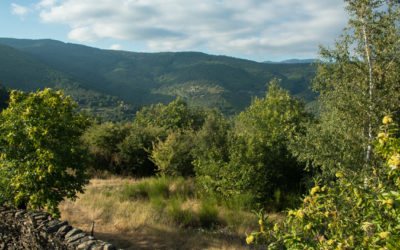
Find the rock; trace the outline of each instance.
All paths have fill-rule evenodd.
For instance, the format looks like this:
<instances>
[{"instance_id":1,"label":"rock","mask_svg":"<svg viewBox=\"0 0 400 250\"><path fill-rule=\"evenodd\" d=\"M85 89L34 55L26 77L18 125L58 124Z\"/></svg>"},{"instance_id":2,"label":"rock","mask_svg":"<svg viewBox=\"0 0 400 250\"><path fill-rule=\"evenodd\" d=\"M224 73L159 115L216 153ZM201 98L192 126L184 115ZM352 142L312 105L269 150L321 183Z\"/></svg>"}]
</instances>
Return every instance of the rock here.
<instances>
[{"instance_id":1,"label":"rock","mask_svg":"<svg viewBox=\"0 0 400 250\"><path fill-rule=\"evenodd\" d=\"M116 250L116 249L113 245L109 244L106 244L103 248L103 250Z\"/></svg>"},{"instance_id":2,"label":"rock","mask_svg":"<svg viewBox=\"0 0 400 250\"><path fill-rule=\"evenodd\" d=\"M84 233L77 233L79 234L75 234L69 237L65 237L66 242L68 243L72 243L86 236L86 234Z\"/></svg>"},{"instance_id":3,"label":"rock","mask_svg":"<svg viewBox=\"0 0 400 250\"><path fill-rule=\"evenodd\" d=\"M79 239L75 240L73 240L75 241L68 243L74 247L77 247L81 244L88 241L94 240L95 239L90 236L85 236Z\"/></svg>"},{"instance_id":4,"label":"rock","mask_svg":"<svg viewBox=\"0 0 400 250\"><path fill-rule=\"evenodd\" d=\"M94 244L95 246L96 240L89 240L84 242L83 242L77 246L77 249L81 249L86 250L92 249L91 248Z\"/></svg>"},{"instance_id":5,"label":"rock","mask_svg":"<svg viewBox=\"0 0 400 250\"><path fill-rule=\"evenodd\" d=\"M62 239L64 239L65 235L71 230L72 230L72 227L68 225L63 225L65 226L60 227L57 232L56 231L55 237Z\"/></svg>"},{"instance_id":6,"label":"rock","mask_svg":"<svg viewBox=\"0 0 400 250\"><path fill-rule=\"evenodd\" d=\"M48 224L46 229L45 227L46 232L50 233L54 233L58 231L59 229L60 228L64 226L68 225L68 223L64 221L63 222L56 220L54 220L49 223Z\"/></svg>"},{"instance_id":7,"label":"rock","mask_svg":"<svg viewBox=\"0 0 400 250\"><path fill-rule=\"evenodd\" d=\"M26 249L52 249L59 250L82 249L117 249L112 245L104 242L86 234L79 229L73 228L66 222L60 221L51 217L50 214L43 212L27 212L23 210L18 210L10 207L0 206L0 250L7 249L19 250Z\"/></svg>"},{"instance_id":8,"label":"rock","mask_svg":"<svg viewBox=\"0 0 400 250\"><path fill-rule=\"evenodd\" d=\"M16 218L22 216L27 212L25 211L17 211L19 212L15 213L15 216Z\"/></svg>"},{"instance_id":9,"label":"rock","mask_svg":"<svg viewBox=\"0 0 400 250\"><path fill-rule=\"evenodd\" d=\"M79 229L74 228L68 232L65 236L65 239L67 239L71 237L76 234L82 233L83 232Z\"/></svg>"}]
</instances>

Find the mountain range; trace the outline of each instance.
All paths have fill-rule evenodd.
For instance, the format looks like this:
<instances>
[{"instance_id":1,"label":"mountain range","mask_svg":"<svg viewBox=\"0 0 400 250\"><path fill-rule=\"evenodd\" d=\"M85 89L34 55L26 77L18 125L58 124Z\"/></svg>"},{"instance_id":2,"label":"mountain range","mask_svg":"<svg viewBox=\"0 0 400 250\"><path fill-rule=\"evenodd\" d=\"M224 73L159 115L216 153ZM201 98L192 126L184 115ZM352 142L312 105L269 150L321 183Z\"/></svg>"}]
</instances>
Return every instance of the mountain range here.
<instances>
[{"instance_id":1,"label":"mountain range","mask_svg":"<svg viewBox=\"0 0 400 250\"><path fill-rule=\"evenodd\" d=\"M290 91L292 95L304 99L307 103L315 100L315 94L309 89L310 81L315 75L315 66L308 61L290 61L278 63L262 63L224 56L210 55L198 52L178 52L144 53L98 49L81 45L46 39L39 40L4 38L0 38L0 83L8 88L29 91L50 87L58 89L64 89L66 93L71 95L82 107L100 112L106 111L106 108L131 107L131 114L140 106L156 103L167 103L175 99L179 96L191 105L206 107L215 107L227 114L233 114L239 112L249 105L253 96L264 96L267 89L266 85L271 79L276 78L282 79L282 86Z\"/></svg>"}]
</instances>

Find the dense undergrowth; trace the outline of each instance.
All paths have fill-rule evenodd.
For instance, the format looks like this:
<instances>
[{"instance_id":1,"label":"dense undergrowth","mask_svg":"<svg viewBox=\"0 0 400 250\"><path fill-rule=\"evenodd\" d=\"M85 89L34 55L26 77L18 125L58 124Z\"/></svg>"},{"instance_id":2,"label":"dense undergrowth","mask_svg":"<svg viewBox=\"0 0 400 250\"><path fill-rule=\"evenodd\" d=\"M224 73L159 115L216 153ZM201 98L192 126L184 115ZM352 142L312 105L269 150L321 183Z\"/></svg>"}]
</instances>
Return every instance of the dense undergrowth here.
<instances>
[{"instance_id":1,"label":"dense undergrowth","mask_svg":"<svg viewBox=\"0 0 400 250\"><path fill-rule=\"evenodd\" d=\"M336 180L322 186L317 183L305 198L300 208L288 211L287 218L281 223L272 223L261 213L259 217L260 230L249 234L247 238L248 244L260 244L269 249L398 249L400 245L400 154L400 139L392 136L398 131L393 126L391 117L387 116L383 119L384 125L376 143L376 150L386 160L386 164L357 174L344 171L336 173Z\"/></svg>"}]
</instances>

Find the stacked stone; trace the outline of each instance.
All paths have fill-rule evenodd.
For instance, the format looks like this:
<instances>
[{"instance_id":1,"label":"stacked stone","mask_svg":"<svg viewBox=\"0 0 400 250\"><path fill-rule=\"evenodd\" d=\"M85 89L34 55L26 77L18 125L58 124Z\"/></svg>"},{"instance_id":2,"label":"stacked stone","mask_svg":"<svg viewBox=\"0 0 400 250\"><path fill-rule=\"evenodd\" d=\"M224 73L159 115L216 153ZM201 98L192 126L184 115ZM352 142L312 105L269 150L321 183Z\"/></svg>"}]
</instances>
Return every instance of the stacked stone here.
<instances>
[{"instance_id":1,"label":"stacked stone","mask_svg":"<svg viewBox=\"0 0 400 250\"><path fill-rule=\"evenodd\" d=\"M79 229L73 228L66 222L52 218L50 214L43 212L28 212L24 210L19 210L12 208L0 206L0 250L5 249L57 249L64 250L75 249L112 250L116 249L114 246L90 236Z\"/></svg>"}]
</instances>

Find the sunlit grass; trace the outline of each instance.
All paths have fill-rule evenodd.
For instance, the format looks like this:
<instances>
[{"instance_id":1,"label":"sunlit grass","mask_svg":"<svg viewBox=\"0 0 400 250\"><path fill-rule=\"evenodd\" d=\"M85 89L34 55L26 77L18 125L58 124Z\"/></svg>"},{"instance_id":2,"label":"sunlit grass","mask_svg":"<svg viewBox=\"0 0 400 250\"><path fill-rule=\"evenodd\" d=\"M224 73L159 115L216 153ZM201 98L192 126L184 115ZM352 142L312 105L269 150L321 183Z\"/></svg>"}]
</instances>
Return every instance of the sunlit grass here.
<instances>
[{"instance_id":1,"label":"sunlit grass","mask_svg":"<svg viewBox=\"0 0 400 250\"><path fill-rule=\"evenodd\" d=\"M95 221L95 235L99 235L117 245L122 244L123 249L129 249L128 245L132 245L132 249L151 249L161 244L167 248L175 248L178 244L180 249L247 249L244 239L246 234L256 229L257 219L252 213L241 208L245 199L235 202L229 206L218 203L213 197L199 197L196 192L193 179L159 177L136 180L124 178L113 177L108 179L92 179L86 189L85 193L80 195L76 202L64 201L60 206L62 219L67 220L70 224L90 232L91 222ZM118 239L124 236L124 242Z\"/></svg>"}]
</instances>

